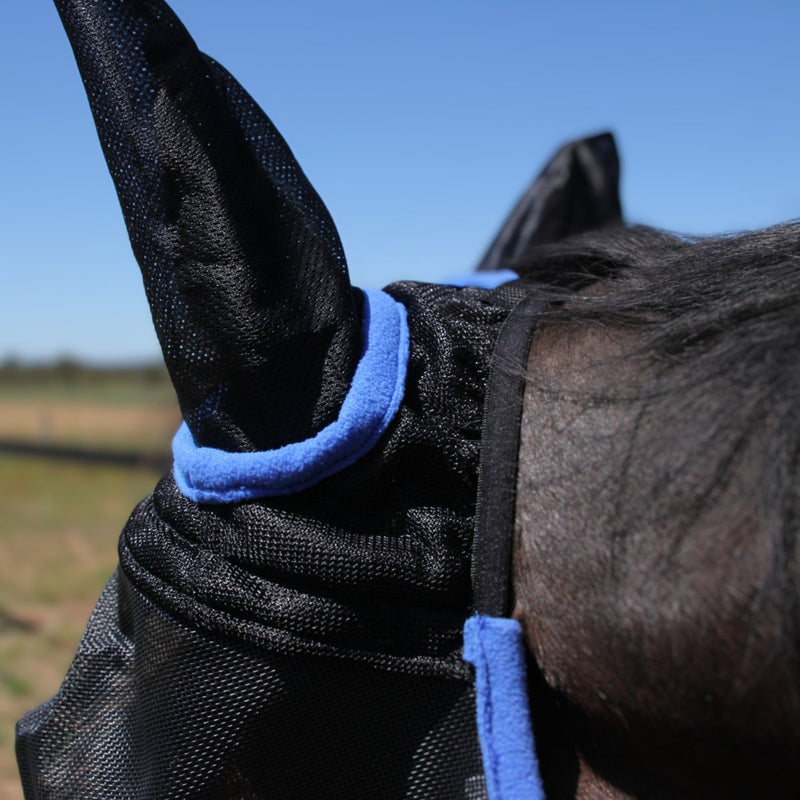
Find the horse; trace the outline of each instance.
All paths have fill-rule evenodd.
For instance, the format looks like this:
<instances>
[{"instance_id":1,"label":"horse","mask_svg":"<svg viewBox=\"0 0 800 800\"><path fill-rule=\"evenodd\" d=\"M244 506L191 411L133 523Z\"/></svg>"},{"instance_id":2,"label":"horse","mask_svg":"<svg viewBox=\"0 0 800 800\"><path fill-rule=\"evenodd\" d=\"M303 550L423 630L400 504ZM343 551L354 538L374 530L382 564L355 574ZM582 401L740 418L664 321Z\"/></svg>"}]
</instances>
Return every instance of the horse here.
<instances>
[{"instance_id":1,"label":"horse","mask_svg":"<svg viewBox=\"0 0 800 800\"><path fill-rule=\"evenodd\" d=\"M798 780L797 409L798 224L734 237L696 239L624 224L619 203L617 150L608 134L581 140L558 151L512 214L466 286L398 282L377 293L352 288L335 224L272 123L230 74L202 53L162 0L55 0L80 67L185 422L173 441L174 468L134 511L120 538L120 566L101 597L60 692L18 725L18 757L27 798L359 798L484 799L794 797Z\"/></svg>"}]
</instances>

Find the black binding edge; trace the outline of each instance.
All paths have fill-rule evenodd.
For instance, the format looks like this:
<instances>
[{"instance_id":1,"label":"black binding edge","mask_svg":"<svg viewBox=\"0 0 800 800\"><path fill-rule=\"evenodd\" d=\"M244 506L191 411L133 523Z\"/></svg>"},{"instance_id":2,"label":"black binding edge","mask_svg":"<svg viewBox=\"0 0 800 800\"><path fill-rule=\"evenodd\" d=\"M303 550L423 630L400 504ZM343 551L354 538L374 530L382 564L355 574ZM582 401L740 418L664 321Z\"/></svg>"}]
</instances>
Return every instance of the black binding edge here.
<instances>
[{"instance_id":1,"label":"black binding edge","mask_svg":"<svg viewBox=\"0 0 800 800\"><path fill-rule=\"evenodd\" d=\"M508 616L510 612L511 562L516 513L516 488L522 411L528 356L537 321L549 305L536 293L525 296L515 305L501 329L495 346L485 395L472 566L473 612L498 617Z\"/></svg>"}]
</instances>

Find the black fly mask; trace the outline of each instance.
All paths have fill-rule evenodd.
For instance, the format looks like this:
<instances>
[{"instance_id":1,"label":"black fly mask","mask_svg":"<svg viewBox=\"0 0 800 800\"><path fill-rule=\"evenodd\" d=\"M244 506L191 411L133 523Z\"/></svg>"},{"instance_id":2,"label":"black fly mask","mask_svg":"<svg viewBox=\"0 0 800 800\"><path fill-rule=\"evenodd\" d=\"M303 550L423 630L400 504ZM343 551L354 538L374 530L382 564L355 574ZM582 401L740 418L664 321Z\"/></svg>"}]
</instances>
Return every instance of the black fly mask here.
<instances>
[{"instance_id":1,"label":"black fly mask","mask_svg":"<svg viewBox=\"0 0 800 800\"><path fill-rule=\"evenodd\" d=\"M174 441L175 468L134 511L119 540L120 567L101 597L59 694L19 722L18 755L26 798L122 800L168 798L417 798L424 800L536 797L540 789L529 722L519 624L509 618L509 569L522 380L535 320L545 306L536 288L505 272L527 247L620 221L616 151L609 135L576 142L558 153L513 213L472 281L485 287L396 282L381 292L353 289L334 222L278 133L254 101L221 66L200 52L171 10L160 0L56 0L73 46L144 281L156 328L185 422Z\"/></svg>"}]
</instances>

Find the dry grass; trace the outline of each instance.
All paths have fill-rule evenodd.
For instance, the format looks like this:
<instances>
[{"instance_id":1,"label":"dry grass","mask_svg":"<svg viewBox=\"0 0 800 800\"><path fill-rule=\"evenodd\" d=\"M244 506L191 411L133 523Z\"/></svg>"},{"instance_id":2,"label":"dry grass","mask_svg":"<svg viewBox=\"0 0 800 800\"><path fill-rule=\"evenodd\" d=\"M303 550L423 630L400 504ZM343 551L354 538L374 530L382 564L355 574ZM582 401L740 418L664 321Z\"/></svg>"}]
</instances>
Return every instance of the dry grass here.
<instances>
[{"instance_id":1,"label":"dry grass","mask_svg":"<svg viewBox=\"0 0 800 800\"><path fill-rule=\"evenodd\" d=\"M15 721L24 713L55 693L71 660L95 600L116 565L118 533L136 503L150 492L159 476L155 472L0 455L0 685L0 800L22 800L13 751ZM50 443L134 449L140 453L166 449L178 420L174 404L157 401L138 405L126 402L54 401L35 397L26 402L0 399L0 438L39 438L42 414L48 414Z\"/></svg>"},{"instance_id":2,"label":"dry grass","mask_svg":"<svg viewBox=\"0 0 800 800\"><path fill-rule=\"evenodd\" d=\"M0 439L18 439L45 444L76 445L120 449L129 448L139 452L148 452L163 448L178 427L180 417L174 402L161 402L148 405L128 404L107 404L96 402L37 399L28 401L11 400L0 403Z\"/></svg>"}]
</instances>

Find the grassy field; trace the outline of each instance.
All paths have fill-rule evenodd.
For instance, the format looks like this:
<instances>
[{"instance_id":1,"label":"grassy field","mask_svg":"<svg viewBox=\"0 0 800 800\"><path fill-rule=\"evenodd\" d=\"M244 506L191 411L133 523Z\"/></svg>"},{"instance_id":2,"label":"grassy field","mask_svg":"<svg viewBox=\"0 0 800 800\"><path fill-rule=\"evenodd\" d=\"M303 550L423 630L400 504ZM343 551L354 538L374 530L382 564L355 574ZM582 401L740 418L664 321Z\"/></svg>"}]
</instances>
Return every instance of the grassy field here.
<instances>
[{"instance_id":1,"label":"grassy field","mask_svg":"<svg viewBox=\"0 0 800 800\"><path fill-rule=\"evenodd\" d=\"M0 694L0 800L22 800L14 756L14 723L22 714L51 696L60 684L96 598L115 567L117 539L122 526L136 503L150 492L159 476L154 471L0 455ZM101 448L125 449L147 454L166 451L179 419L170 391L161 384L142 386L116 381L95 392L73 385L38 387L0 387L0 438Z\"/></svg>"}]
</instances>

